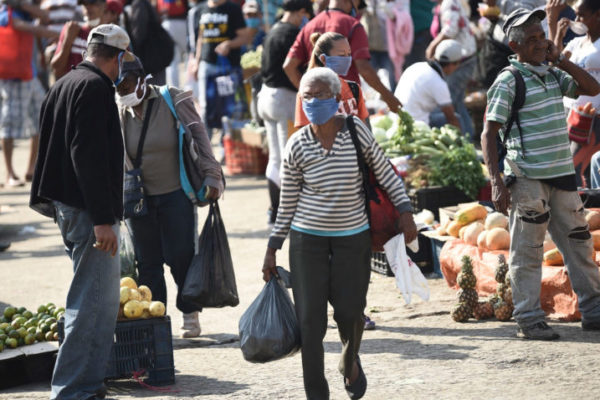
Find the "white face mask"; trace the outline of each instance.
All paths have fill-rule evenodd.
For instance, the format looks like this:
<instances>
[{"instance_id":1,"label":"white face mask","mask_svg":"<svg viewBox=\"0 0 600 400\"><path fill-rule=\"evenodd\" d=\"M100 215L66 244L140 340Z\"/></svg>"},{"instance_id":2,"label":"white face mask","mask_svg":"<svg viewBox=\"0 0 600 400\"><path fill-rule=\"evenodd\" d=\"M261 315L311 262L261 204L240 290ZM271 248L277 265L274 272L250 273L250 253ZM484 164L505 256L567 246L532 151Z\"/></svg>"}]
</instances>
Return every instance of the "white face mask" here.
<instances>
[{"instance_id":1,"label":"white face mask","mask_svg":"<svg viewBox=\"0 0 600 400\"><path fill-rule=\"evenodd\" d=\"M117 99L118 103L125 107L134 107L140 104L143 100L146 94L147 86L146 81L147 77L141 82L139 77L136 87L132 93L122 96L118 96ZM143 88L143 93L141 97L137 97L137 92L140 87L140 83Z\"/></svg>"},{"instance_id":2,"label":"white face mask","mask_svg":"<svg viewBox=\"0 0 600 400\"><path fill-rule=\"evenodd\" d=\"M587 33L588 32L588 28L584 23L576 21L571 21L569 24L571 30L577 35L583 35Z\"/></svg>"},{"instance_id":3,"label":"white face mask","mask_svg":"<svg viewBox=\"0 0 600 400\"><path fill-rule=\"evenodd\" d=\"M88 26L93 28L99 25L100 25L100 19L99 17L91 20L89 20L87 16L84 16L84 20Z\"/></svg>"}]
</instances>

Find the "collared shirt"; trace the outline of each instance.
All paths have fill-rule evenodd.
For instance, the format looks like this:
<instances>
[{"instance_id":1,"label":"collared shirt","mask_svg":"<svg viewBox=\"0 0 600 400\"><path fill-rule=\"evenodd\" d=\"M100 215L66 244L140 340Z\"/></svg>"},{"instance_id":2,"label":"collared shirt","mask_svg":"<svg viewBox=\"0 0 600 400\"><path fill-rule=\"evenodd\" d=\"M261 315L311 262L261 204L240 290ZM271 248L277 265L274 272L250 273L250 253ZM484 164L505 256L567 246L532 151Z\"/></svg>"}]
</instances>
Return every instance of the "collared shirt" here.
<instances>
[{"instance_id":1,"label":"collared shirt","mask_svg":"<svg viewBox=\"0 0 600 400\"><path fill-rule=\"evenodd\" d=\"M172 192L180 188L178 153L178 135L176 122L164 99L159 93L158 88L149 84L147 89L151 90L150 95L143 101L142 116L145 117L148 101L151 97L156 99L154 103L142 152L142 178L146 193L150 195L158 195ZM144 120L136 115L131 107L127 107L124 112L120 112L122 122L126 154L131 161L137 157L137 149Z\"/></svg>"},{"instance_id":2,"label":"collared shirt","mask_svg":"<svg viewBox=\"0 0 600 400\"><path fill-rule=\"evenodd\" d=\"M357 154L348 128L345 124L337 134L331 149L325 149L314 135L310 125L299 130L288 140L283 161L281 196L277 219L269 240L269 247L279 249L288 233L290 228L304 232L325 236L347 236L366 230L368 225L362 188L362 176L358 167ZM358 118L354 117L357 135L361 145L365 160L399 212L412 211L410 200L406 194L402 180L396 175L369 130Z\"/></svg>"},{"instance_id":3,"label":"collared shirt","mask_svg":"<svg viewBox=\"0 0 600 400\"><path fill-rule=\"evenodd\" d=\"M525 153L522 148L517 123L513 124L506 143L507 159L513 162L526 177L533 179L547 179L574 174L573 161L569 145L565 113L562 100L563 96L574 97L578 86L575 80L563 70L553 68L560 81L557 81L552 72L541 77L530 71L512 55L509 62L519 70L525 82L526 89L525 102L519 113ZM515 78L508 70L500 74L487 93L488 103L487 102L486 120L504 124L510 116L515 94Z\"/></svg>"}]
</instances>

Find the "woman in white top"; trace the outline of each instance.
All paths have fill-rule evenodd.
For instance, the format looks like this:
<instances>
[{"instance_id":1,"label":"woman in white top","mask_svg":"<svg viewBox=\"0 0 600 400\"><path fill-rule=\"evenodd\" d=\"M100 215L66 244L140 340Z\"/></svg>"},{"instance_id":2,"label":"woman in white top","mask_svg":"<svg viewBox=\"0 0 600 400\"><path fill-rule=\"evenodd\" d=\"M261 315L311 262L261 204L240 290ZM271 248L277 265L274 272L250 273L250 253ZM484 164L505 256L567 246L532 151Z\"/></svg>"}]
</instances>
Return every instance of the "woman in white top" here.
<instances>
[{"instance_id":1,"label":"woman in white top","mask_svg":"<svg viewBox=\"0 0 600 400\"><path fill-rule=\"evenodd\" d=\"M581 0L576 7L577 22L584 24L587 28L587 35L577 37L570 41L564 49L563 54L572 62L584 69L600 82L600 0ZM600 152L600 115L596 114L594 122L592 135L588 144L571 143L571 149L573 154L578 180L582 175L586 178L577 183L582 186L590 186L590 181L600 183L598 168L592 166L590 176L588 171L593 153ZM575 99L564 99L564 105L568 109L591 102L596 109L600 109L600 95L592 97L588 96L580 96ZM563 38L567 30L572 25L570 20L563 18L558 23L557 33L554 39L555 44L561 48Z\"/></svg>"}]
</instances>

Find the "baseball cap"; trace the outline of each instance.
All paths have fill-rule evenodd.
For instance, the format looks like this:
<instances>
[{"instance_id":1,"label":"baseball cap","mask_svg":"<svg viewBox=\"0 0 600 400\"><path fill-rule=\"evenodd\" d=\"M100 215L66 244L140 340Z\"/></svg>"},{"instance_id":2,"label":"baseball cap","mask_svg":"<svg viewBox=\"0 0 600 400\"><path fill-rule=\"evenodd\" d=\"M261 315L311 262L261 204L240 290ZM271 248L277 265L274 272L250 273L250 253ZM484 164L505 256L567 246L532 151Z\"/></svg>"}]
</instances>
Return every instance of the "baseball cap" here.
<instances>
[{"instance_id":1,"label":"baseball cap","mask_svg":"<svg viewBox=\"0 0 600 400\"><path fill-rule=\"evenodd\" d=\"M511 29L519 26L523 24L533 16L537 17L541 20L545 19L547 13L542 9L527 10L523 8L518 8L511 13L506 19L502 27L505 34L508 35Z\"/></svg>"},{"instance_id":2,"label":"baseball cap","mask_svg":"<svg viewBox=\"0 0 600 400\"><path fill-rule=\"evenodd\" d=\"M126 51L130 43L130 39L125 30L118 26L113 24L102 24L93 29L89 34L87 43L88 45L93 43L102 44L120 49Z\"/></svg>"},{"instance_id":3,"label":"baseball cap","mask_svg":"<svg viewBox=\"0 0 600 400\"><path fill-rule=\"evenodd\" d=\"M458 41L451 39L447 39L440 42L436 48L434 56L434 60L441 62L457 62L467 56L466 51Z\"/></svg>"},{"instance_id":4,"label":"baseball cap","mask_svg":"<svg viewBox=\"0 0 600 400\"><path fill-rule=\"evenodd\" d=\"M107 0L105 9L117 15L121 14L123 10L123 5L121 1L119 0Z\"/></svg>"},{"instance_id":5,"label":"baseball cap","mask_svg":"<svg viewBox=\"0 0 600 400\"><path fill-rule=\"evenodd\" d=\"M245 13L259 13L260 11L260 7L257 1L255 0L246 0L243 6L242 7L242 12Z\"/></svg>"}]
</instances>

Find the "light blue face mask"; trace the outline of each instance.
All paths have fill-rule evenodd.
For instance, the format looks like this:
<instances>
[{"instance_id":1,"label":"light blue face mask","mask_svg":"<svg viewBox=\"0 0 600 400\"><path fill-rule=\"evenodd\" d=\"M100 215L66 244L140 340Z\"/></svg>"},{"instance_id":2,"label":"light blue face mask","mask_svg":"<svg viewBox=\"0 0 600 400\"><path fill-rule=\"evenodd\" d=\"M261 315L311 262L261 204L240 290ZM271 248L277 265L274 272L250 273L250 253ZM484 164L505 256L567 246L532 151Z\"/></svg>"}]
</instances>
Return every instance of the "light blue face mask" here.
<instances>
[{"instance_id":1,"label":"light blue face mask","mask_svg":"<svg viewBox=\"0 0 600 400\"><path fill-rule=\"evenodd\" d=\"M304 16L299 27L299 29L301 29L309 22L309 18L306 16Z\"/></svg>"},{"instance_id":2,"label":"light blue face mask","mask_svg":"<svg viewBox=\"0 0 600 400\"><path fill-rule=\"evenodd\" d=\"M262 20L261 22L261 18L255 17L251 17L246 19L246 24L248 28L258 29L260 27Z\"/></svg>"},{"instance_id":3,"label":"light blue face mask","mask_svg":"<svg viewBox=\"0 0 600 400\"><path fill-rule=\"evenodd\" d=\"M336 113L339 107L339 104L335 97L327 99L320 99L314 98L310 100L302 100L302 108L306 116L310 122L316 125L322 125L331 119Z\"/></svg>"},{"instance_id":4,"label":"light blue face mask","mask_svg":"<svg viewBox=\"0 0 600 400\"><path fill-rule=\"evenodd\" d=\"M330 56L324 55L325 59L325 66L335 72L340 76L346 76L352 64L352 56Z\"/></svg>"}]
</instances>

